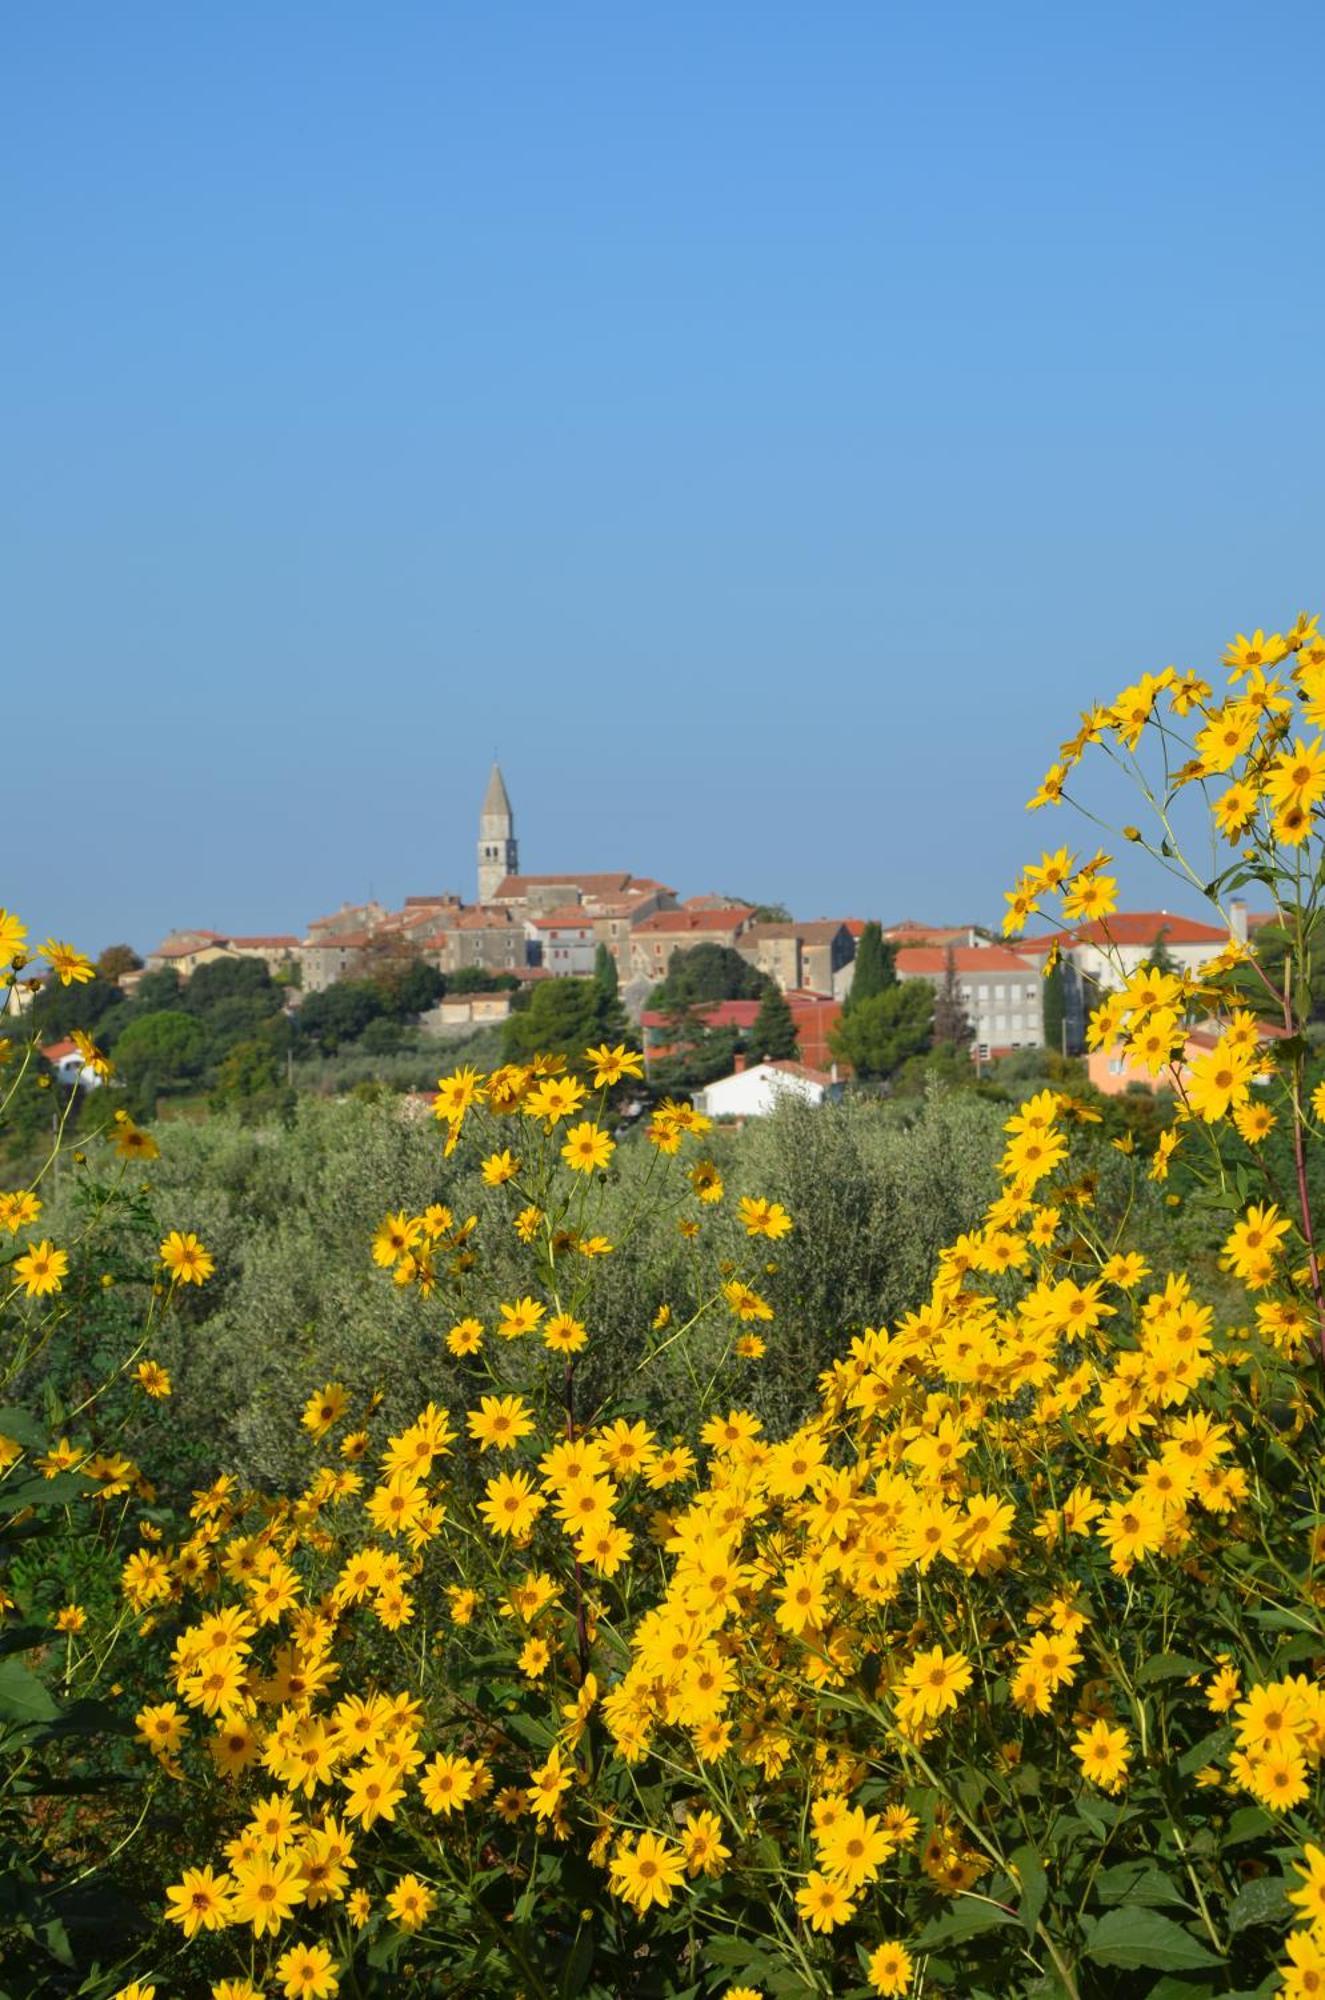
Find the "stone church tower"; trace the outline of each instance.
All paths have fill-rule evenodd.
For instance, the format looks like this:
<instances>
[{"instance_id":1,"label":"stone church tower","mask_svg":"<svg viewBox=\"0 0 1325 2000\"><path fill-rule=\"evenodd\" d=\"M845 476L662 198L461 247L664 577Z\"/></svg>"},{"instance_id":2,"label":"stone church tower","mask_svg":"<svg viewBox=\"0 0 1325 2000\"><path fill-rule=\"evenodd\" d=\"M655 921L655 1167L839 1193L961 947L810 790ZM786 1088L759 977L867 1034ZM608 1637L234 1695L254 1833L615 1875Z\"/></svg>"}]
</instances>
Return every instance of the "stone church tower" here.
<instances>
[{"instance_id":1,"label":"stone church tower","mask_svg":"<svg viewBox=\"0 0 1325 2000\"><path fill-rule=\"evenodd\" d=\"M506 876L518 873L518 847L514 832L514 816L499 765L494 761L481 809L477 854L478 866L478 901L485 904L492 899L500 883Z\"/></svg>"}]
</instances>

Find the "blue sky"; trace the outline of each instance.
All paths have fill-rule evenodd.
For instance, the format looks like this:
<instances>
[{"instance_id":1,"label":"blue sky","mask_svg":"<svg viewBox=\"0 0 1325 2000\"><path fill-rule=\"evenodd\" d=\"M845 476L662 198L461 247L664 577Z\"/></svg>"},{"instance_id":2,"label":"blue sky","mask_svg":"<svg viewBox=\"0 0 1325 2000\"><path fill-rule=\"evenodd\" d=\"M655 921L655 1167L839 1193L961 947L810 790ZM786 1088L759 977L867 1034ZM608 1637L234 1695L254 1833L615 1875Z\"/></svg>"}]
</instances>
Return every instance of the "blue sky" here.
<instances>
[{"instance_id":1,"label":"blue sky","mask_svg":"<svg viewBox=\"0 0 1325 2000\"><path fill-rule=\"evenodd\" d=\"M120 936L146 947L170 924L293 930L346 897L472 887L476 811L494 748L508 774L526 867L617 867L789 902L799 914L990 916L1036 834L1021 805L1080 706L1149 668L1211 664L1233 630L1322 607L1322 129L1311 90L1325 50L1318 6L559 5L72 4L9 11L0 64L0 167L7 192L0 368L5 403L0 572L6 803L2 902L94 949ZM1169 900L1159 880L1132 872L1132 900Z\"/></svg>"}]
</instances>

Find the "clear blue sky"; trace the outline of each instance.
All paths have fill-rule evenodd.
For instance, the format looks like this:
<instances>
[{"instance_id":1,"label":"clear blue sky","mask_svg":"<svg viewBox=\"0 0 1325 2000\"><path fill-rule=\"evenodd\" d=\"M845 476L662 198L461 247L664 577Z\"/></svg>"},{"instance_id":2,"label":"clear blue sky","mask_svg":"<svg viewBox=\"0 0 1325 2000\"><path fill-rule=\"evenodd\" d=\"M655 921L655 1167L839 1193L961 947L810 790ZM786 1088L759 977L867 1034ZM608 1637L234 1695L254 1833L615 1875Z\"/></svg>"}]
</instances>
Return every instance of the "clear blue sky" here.
<instances>
[{"instance_id":1,"label":"clear blue sky","mask_svg":"<svg viewBox=\"0 0 1325 2000\"><path fill-rule=\"evenodd\" d=\"M473 887L475 818L493 748L502 755L528 868L613 867L788 901L799 914L989 916L1036 834L1020 808L1077 708L1144 669L1211 662L1234 629L1322 606L1324 136L1318 110L1325 18L1318 6L747 4L156 4L11 7L0 31L4 426L0 572L5 800L1 901L94 949L119 936L146 947L170 924L293 930L347 896ZM1165 899L1156 880L1130 876L1133 901Z\"/></svg>"}]
</instances>

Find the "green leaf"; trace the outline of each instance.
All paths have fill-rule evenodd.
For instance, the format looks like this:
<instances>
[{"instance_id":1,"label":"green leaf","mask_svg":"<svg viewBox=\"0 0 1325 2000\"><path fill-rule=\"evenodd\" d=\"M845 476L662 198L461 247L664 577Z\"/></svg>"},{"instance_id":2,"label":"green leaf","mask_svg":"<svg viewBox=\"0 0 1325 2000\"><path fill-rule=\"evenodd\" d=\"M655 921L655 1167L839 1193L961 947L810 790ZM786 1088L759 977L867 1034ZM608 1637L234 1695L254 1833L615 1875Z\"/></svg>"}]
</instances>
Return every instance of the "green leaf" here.
<instances>
[{"instance_id":1,"label":"green leaf","mask_svg":"<svg viewBox=\"0 0 1325 2000\"><path fill-rule=\"evenodd\" d=\"M28 1411L18 1406L2 1406L0 1410L0 1434L12 1438L27 1450L41 1450L46 1442L45 1431Z\"/></svg>"},{"instance_id":2,"label":"green leaf","mask_svg":"<svg viewBox=\"0 0 1325 2000\"><path fill-rule=\"evenodd\" d=\"M13 1514L26 1508L47 1509L63 1506L86 1495L90 1489L88 1480L77 1472L63 1472L49 1479L37 1473L6 1482L0 1489L0 1514Z\"/></svg>"},{"instance_id":3,"label":"green leaf","mask_svg":"<svg viewBox=\"0 0 1325 2000\"><path fill-rule=\"evenodd\" d=\"M1207 1765L1216 1762L1227 1750L1234 1739L1231 1727L1221 1726L1200 1740L1179 1759L1177 1767L1180 1776L1190 1776Z\"/></svg>"},{"instance_id":4,"label":"green leaf","mask_svg":"<svg viewBox=\"0 0 1325 2000\"><path fill-rule=\"evenodd\" d=\"M1251 1839L1259 1839L1271 1828L1272 1822L1269 1814L1261 1807L1249 1806L1236 1809L1230 1819L1222 1844L1226 1847L1242 1844Z\"/></svg>"},{"instance_id":5,"label":"green leaf","mask_svg":"<svg viewBox=\"0 0 1325 2000\"><path fill-rule=\"evenodd\" d=\"M1108 1906L1126 1904L1144 1907L1167 1905L1185 1906L1185 1897L1158 1867L1147 1861L1135 1860L1116 1864L1100 1873L1095 1886L1099 1901Z\"/></svg>"},{"instance_id":6,"label":"green leaf","mask_svg":"<svg viewBox=\"0 0 1325 2000\"><path fill-rule=\"evenodd\" d=\"M50 1626L19 1625L0 1630L0 1657L29 1650L37 1646L51 1644L56 1636Z\"/></svg>"},{"instance_id":7,"label":"green leaf","mask_svg":"<svg viewBox=\"0 0 1325 2000\"><path fill-rule=\"evenodd\" d=\"M561 1982L560 1990L565 2000L574 2000L574 1996L579 1995L587 1984L594 1957L594 1942L592 1930L586 1926L579 1931L567 1961Z\"/></svg>"},{"instance_id":8,"label":"green leaf","mask_svg":"<svg viewBox=\"0 0 1325 2000\"><path fill-rule=\"evenodd\" d=\"M1010 1863L1021 1886L1021 1896L1017 1914L1029 1939L1034 1939L1036 1928L1048 1894L1048 1882L1038 1852L1030 1844L1022 1844L1010 1856Z\"/></svg>"},{"instance_id":9,"label":"green leaf","mask_svg":"<svg viewBox=\"0 0 1325 2000\"><path fill-rule=\"evenodd\" d=\"M1289 1920L1291 1913L1287 1898L1287 1882L1283 1876L1266 1876L1249 1880L1242 1885L1229 1908L1228 1927L1232 1935L1255 1925L1270 1923L1281 1925Z\"/></svg>"},{"instance_id":10,"label":"green leaf","mask_svg":"<svg viewBox=\"0 0 1325 2000\"><path fill-rule=\"evenodd\" d=\"M1202 1662L1182 1654L1163 1653L1152 1657L1143 1664L1135 1676L1138 1684L1147 1685L1164 1679L1202 1674L1207 1670Z\"/></svg>"},{"instance_id":11,"label":"green leaf","mask_svg":"<svg viewBox=\"0 0 1325 2000\"><path fill-rule=\"evenodd\" d=\"M1221 1962L1187 1930L1154 1909L1122 1908L1111 1910L1092 1925L1085 1948L1086 1956L1098 1964L1127 1969L1149 1969L1174 1972L1217 1966Z\"/></svg>"},{"instance_id":12,"label":"green leaf","mask_svg":"<svg viewBox=\"0 0 1325 2000\"><path fill-rule=\"evenodd\" d=\"M990 1902L975 1897L961 1896L951 1913L929 1924L916 1941L916 1948L922 1951L936 1950L945 1945L1003 1926L1018 1922L1016 1914Z\"/></svg>"},{"instance_id":13,"label":"green leaf","mask_svg":"<svg viewBox=\"0 0 1325 2000\"><path fill-rule=\"evenodd\" d=\"M0 1719L22 1725L51 1721L58 1713L57 1705L43 1682L16 1658L0 1659Z\"/></svg>"}]
</instances>

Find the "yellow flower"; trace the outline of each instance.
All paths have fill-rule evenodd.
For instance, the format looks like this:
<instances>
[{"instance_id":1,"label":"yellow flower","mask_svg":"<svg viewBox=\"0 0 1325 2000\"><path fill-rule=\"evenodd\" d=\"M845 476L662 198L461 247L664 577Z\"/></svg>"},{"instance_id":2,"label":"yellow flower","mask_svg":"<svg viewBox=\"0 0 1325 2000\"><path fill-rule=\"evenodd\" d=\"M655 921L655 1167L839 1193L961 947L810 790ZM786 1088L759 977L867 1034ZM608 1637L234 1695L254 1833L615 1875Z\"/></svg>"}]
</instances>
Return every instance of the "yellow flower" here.
<instances>
[{"instance_id":1,"label":"yellow flower","mask_svg":"<svg viewBox=\"0 0 1325 2000\"><path fill-rule=\"evenodd\" d=\"M605 1169L615 1149L615 1142L593 1122L584 1121L569 1129L560 1156L573 1171L589 1173Z\"/></svg>"},{"instance_id":2,"label":"yellow flower","mask_svg":"<svg viewBox=\"0 0 1325 2000\"><path fill-rule=\"evenodd\" d=\"M545 1345L552 1350L568 1356L581 1351L587 1343L588 1335L583 1323L567 1312L560 1312L549 1320L543 1330Z\"/></svg>"},{"instance_id":3,"label":"yellow flower","mask_svg":"<svg viewBox=\"0 0 1325 2000\"><path fill-rule=\"evenodd\" d=\"M611 1047L605 1044L586 1050L586 1058L593 1068L592 1080L595 1088L609 1088L626 1077L641 1078L644 1073L642 1057L637 1052L628 1050L622 1043Z\"/></svg>"},{"instance_id":4,"label":"yellow flower","mask_svg":"<svg viewBox=\"0 0 1325 2000\"><path fill-rule=\"evenodd\" d=\"M160 1259L175 1283L200 1285L211 1276L215 1268L214 1260L193 1232L171 1231L160 1245Z\"/></svg>"},{"instance_id":5,"label":"yellow flower","mask_svg":"<svg viewBox=\"0 0 1325 2000\"><path fill-rule=\"evenodd\" d=\"M21 957L23 942L27 935L26 926L11 912L0 906L0 970L5 969Z\"/></svg>"},{"instance_id":6,"label":"yellow flower","mask_svg":"<svg viewBox=\"0 0 1325 2000\"><path fill-rule=\"evenodd\" d=\"M63 1607L56 1615L53 1621L54 1628L58 1631L72 1636L80 1633L86 1628L87 1616L85 1609L76 1603L70 1603Z\"/></svg>"},{"instance_id":7,"label":"yellow flower","mask_svg":"<svg viewBox=\"0 0 1325 2000\"><path fill-rule=\"evenodd\" d=\"M1125 1782L1131 1753L1126 1730L1113 1726L1101 1718L1074 1737L1073 1749L1085 1775L1107 1792L1118 1791Z\"/></svg>"},{"instance_id":8,"label":"yellow flower","mask_svg":"<svg viewBox=\"0 0 1325 2000\"><path fill-rule=\"evenodd\" d=\"M467 1425L470 1435L477 1441L481 1452L493 1447L502 1450L511 1448L534 1430L532 1415L520 1396L494 1397L485 1395L481 1400L479 1410L467 1413Z\"/></svg>"},{"instance_id":9,"label":"yellow flower","mask_svg":"<svg viewBox=\"0 0 1325 2000\"><path fill-rule=\"evenodd\" d=\"M169 1373L161 1364L149 1359L144 1359L137 1366L134 1372L135 1379L146 1395L153 1400L161 1400L169 1397L173 1391Z\"/></svg>"},{"instance_id":10,"label":"yellow flower","mask_svg":"<svg viewBox=\"0 0 1325 2000\"><path fill-rule=\"evenodd\" d=\"M854 1916L855 1904L842 1884L817 1871L810 1871L804 1886L796 1892L796 1905L802 1918L815 1932L828 1933Z\"/></svg>"},{"instance_id":11,"label":"yellow flower","mask_svg":"<svg viewBox=\"0 0 1325 2000\"><path fill-rule=\"evenodd\" d=\"M44 1297L61 1291L63 1278L68 1272L68 1255L62 1250L57 1248L48 1240L43 1240L14 1261L12 1272L29 1297Z\"/></svg>"},{"instance_id":12,"label":"yellow flower","mask_svg":"<svg viewBox=\"0 0 1325 2000\"><path fill-rule=\"evenodd\" d=\"M65 988L74 983L89 983L95 976L93 964L70 944L48 938L43 948L43 952L53 971Z\"/></svg>"},{"instance_id":13,"label":"yellow flower","mask_svg":"<svg viewBox=\"0 0 1325 2000\"><path fill-rule=\"evenodd\" d=\"M180 1883L167 1889L167 1920L180 1924L187 1939L192 1939L199 1930L218 1930L233 1921L231 1896L234 1885L228 1874L217 1875L209 1867L185 1869Z\"/></svg>"},{"instance_id":14,"label":"yellow flower","mask_svg":"<svg viewBox=\"0 0 1325 2000\"><path fill-rule=\"evenodd\" d=\"M325 1436L344 1414L348 1403L347 1391L340 1382L329 1382L309 1398L300 1421L318 1441Z\"/></svg>"},{"instance_id":15,"label":"yellow flower","mask_svg":"<svg viewBox=\"0 0 1325 2000\"><path fill-rule=\"evenodd\" d=\"M275 1973L287 2000L331 2000L339 1991L338 1966L327 1948L319 1944L296 1946L284 1952L276 1962Z\"/></svg>"},{"instance_id":16,"label":"yellow flower","mask_svg":"<svg viewBox=\"0 0 1325 2000\"><path fill-rule=\"evenodd\" d=\"M868 1975L875 1992L882 1996L904 1995L909 1989L913 1978L913 1962L910 1954L904 1946L894 1941L885 1941L877 1946L870 1955L868 1962Z\"/></svg>"},{"instance_id":17,"label":"yellow flower","mask_svg":"<svg viewBox=\"0 0 1325 2000\"><path fill-rule=\"evenodd\" d=\"M610 1881L613 1892L627 1901L641 1916L655 1905L664 1908L670 1905L674 1891L684 1879L685 1865L681 1850L647 1830L635 1842L621 1841L610 1863Z\"/></svg>"},{"instance_id":18,"label":"yellow flower","mask_svg":"<svg viewBox=\"0 0 1325 2000\"><path fill-rule=\"evenodd\" d=\"M413 1873L402 1876L387 1896L387 1906L397 1923L408 1932L416 1931L425 1923L436 1902L435 1891L424 1885Z\"/></svg>"},{"instance_id":19,"label":"yellow flower","mask_svg":"<svg viewBox=\"0 0 1325 2000\"><path fill-rule=\"evenodd\" d=\"M792 1219L780 1203L762 1198L742 1197L738 1205L741 1220L750 1236L760 1235L775 1240L785 1236L792 1228Z\"/></svg>"},{"instance_id":20,"label":"yellow flower","mask_svg":"<svg viewBox=\"0 0 1325 2000\"><path fill-rule=\"evenodd\" d=\"M513 1304L503 1303L499 1304L499 1320L497 1331L500 1336L508 1340L513 1340L534 1331L545 1316L546 1307L531 1297L523 1296Z\"/></svg>"}]
</instances>

